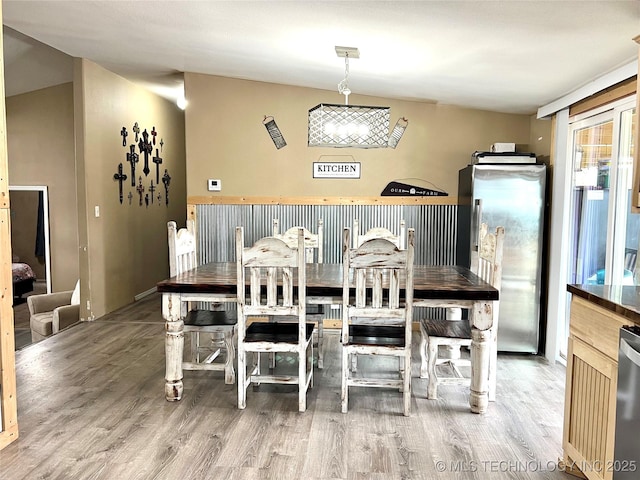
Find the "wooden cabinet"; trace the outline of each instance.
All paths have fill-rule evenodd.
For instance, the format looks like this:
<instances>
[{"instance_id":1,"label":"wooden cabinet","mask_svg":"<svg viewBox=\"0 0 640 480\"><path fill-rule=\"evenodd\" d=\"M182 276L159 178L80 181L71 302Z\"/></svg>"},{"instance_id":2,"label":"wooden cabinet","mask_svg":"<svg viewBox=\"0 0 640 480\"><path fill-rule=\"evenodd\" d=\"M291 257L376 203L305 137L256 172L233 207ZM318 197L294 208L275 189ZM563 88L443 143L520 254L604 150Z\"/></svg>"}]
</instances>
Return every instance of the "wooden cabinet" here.
<instances>
[{"instance_id":1,"label":"wooden cabinet","mask_svg":"<svg viewBox=\"0 0 640 480\"><path fill-rule=\"evenodd\" d=\"M579 469L588 479L612 480L613 471L608 466L613 465L614 453L618 348L620 327L634 323L630 320L573 294L571 303L570 332L568 347L563 444L565 466L569 469Z\"/></svg>"}]
</instances>

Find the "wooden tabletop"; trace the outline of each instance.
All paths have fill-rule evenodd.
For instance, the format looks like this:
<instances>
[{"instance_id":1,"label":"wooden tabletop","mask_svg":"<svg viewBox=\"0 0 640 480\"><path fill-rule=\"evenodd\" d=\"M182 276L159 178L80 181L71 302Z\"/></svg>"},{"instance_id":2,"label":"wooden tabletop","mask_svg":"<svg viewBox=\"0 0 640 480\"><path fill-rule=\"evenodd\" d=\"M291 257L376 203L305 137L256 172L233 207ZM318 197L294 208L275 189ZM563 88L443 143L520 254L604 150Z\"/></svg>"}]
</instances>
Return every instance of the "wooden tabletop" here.
<instances>
[{"instance_id":1,"label":"wooden tabletop","mask_svg":"<svg viewBox=\"0 0 640 480\"><path fill-rule=\"evenodd\" d=\"M436 266L414 265L414 299L480 300L498 300L498 291L468 269L460 266ZM223 263L210 263L158 283L157 290L163 293L202 293L235 294L237 277L235 261ZM307 264L306 274L307 282L307 296L330 297L338 297L342 295L342 264Z\"/></svg>"}]
</instances>

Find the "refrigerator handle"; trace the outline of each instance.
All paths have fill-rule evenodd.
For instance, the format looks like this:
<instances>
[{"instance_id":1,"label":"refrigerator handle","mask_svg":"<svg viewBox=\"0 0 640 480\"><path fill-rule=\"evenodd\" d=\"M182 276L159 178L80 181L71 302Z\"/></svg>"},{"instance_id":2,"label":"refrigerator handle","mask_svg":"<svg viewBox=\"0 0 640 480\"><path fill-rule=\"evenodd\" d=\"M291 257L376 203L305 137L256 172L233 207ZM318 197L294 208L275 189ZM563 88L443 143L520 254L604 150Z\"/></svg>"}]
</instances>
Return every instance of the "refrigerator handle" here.
<instances>
[{"instance_id":1,"label":"refrigerator handle","mask_svg":"<svg viewBox=\"0 0 640 480\"><path fill-rule=\"evenodd\" d=\"M472 229L473 229L471 237L472 241L472 251L477 252L479 247L479 236L480 228L482 221L482 199L474 199L474 207L472 217L473 220L472 225Z\"/></svg>"}]
</instances>

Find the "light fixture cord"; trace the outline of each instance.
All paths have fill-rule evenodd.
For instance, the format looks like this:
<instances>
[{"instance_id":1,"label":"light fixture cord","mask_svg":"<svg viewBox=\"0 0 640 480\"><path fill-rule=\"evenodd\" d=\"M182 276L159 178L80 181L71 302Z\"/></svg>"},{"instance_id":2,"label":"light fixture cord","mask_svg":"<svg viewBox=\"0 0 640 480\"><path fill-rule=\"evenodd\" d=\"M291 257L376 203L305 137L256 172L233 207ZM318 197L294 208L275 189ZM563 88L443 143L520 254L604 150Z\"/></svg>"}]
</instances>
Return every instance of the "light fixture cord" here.
<instances>
[{"instance_id":1,"label":"light fixture cord","mask_svg":"<svg viewBox=\"0 0 640 480\"><path fill-rule=\"evenodd\" d=\"M345 98L345 105L349 104L348 100L348 96L349 96L351 92L348 86L349 66L349 56L347 51L345 57L345 77L338 85L338 89L339 93L344 94Z\"/></svg>"}]
</instances>

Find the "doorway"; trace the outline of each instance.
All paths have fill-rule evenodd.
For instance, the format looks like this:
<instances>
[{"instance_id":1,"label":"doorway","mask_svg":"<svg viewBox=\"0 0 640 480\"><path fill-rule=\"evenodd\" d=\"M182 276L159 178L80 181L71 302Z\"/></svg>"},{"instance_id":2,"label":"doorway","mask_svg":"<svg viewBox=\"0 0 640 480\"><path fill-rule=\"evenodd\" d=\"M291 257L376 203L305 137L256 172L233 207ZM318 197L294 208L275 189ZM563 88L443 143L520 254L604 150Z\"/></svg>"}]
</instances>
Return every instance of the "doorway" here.
<instances>
[{"instance_id":1,"label":"doorway","mask_svg":"<svg viewBox=\"0 0 640 480\"><path fill-rule=\"evenodd\" d=\"M633 166L633 147L638 144L633 138L637 116L635 109L635 95L583 114L569 120L569 150L567 158L571 160L572 172L571 184L570 245L568 261L567 284L603 284L632 285L640 283L637 257L639 248L640 215L630 213ZM569 315L565 315L564 340L568 335ZM561 342L560 355L566 355L566 342Z\"/></svg>"},{"instance_id":2,"label":"doorway","mask_svg":"<svg viewBox=\"0 0 640 480\"><path fill-rule=\"evenodd\" d=\"M52 289L49 218L49 207L48 190L46 186L9 186L12 256L12 262L15 266L14 277L18 275L25 276L30 272L34 275L35 281L31 284L23 281L14 284L14 332L15 348L20 349L31 343L31 334L29 324L29 314L26 298L30 295L44 293L51 293Z\"/></svg>"}]
</instances>

